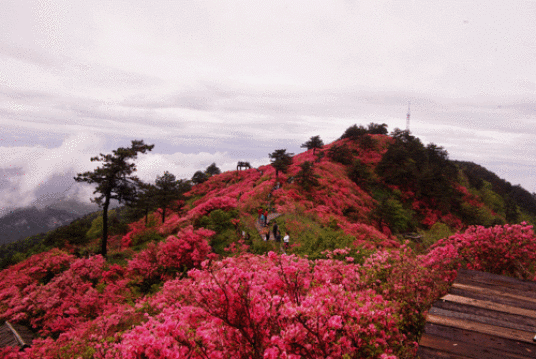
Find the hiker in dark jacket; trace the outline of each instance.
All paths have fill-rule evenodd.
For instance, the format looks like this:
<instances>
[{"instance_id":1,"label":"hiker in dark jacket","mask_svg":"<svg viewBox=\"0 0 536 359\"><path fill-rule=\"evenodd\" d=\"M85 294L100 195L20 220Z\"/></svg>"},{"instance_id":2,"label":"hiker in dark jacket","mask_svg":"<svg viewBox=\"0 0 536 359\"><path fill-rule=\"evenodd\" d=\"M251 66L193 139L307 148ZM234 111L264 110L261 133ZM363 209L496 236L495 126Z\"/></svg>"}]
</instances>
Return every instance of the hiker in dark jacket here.
<instances>
[{"instance_id":1,"label":"hiker in dark jacket","mask_svg":"<svg viewBox=\"0 0 536 359\"><path fill-rule=\"evenodd\" d=\"M273 233L274 237L277 235L278 231L278 226L276 222L273 227Z\"/></svg>"}]
</instances>

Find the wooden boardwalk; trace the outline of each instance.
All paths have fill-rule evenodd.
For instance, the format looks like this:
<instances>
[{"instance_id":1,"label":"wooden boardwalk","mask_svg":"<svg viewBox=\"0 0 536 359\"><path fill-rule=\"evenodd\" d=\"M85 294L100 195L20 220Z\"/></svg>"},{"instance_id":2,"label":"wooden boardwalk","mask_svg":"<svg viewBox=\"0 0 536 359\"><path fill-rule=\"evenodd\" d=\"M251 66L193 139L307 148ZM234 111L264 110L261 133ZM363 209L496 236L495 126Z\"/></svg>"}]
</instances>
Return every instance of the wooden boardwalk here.
<instances>
[{"instance_id":1,"label":"wooden boardwalk","mask_svg":"<svg viewBox=\"0 0 536 359\"><path fill-rule=\"evenodd\" d=\"M7 321L0 325L0 349L7 346L14 347L19 347L24 348L30 346L35 336L29 329L21 325L17 324L12 324Z\"/></svg>"},{"instance_id":2,"label":"wooden boardwalk","mask_svg":"<svg viewBox=\"0 0 536 359\"><path fill-rule=\"evenodd\" d=\"M460 270L450 292L435 303L429 312L424 333L419 344L418 356L422 359L436 358L483 359L536 358L536 282L519 280L509 277L468 270Z\"/></svg>"}]
</instances>

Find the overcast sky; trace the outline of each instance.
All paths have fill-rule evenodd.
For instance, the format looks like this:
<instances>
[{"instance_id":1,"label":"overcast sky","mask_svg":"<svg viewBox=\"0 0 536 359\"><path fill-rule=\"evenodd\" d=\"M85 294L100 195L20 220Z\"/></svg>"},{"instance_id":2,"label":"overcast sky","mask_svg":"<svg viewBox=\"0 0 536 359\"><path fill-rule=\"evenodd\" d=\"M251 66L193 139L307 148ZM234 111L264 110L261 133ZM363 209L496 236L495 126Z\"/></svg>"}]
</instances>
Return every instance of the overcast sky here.
<instances>
[{"instance_id":1,"label":"overcast sky","mask_svg":"<svg viewBox=\"0 0 536 359\"><path fill-rule=\"evenodd\" d=\"M151 153L138 158L138 176L150 182L167 170L184 179L213 162L226 171L233 168L238 160L250 161L254 165L269 164L268 153L280 147L299 154L300 144L317 134L327 143L337 139L351 124L387 123L390 130L406 127L406 111L411 100L411 132L426 144L432 142L445 148L452 159L477 162L514 184L535 193L536 127L536 1L455 0L362 0L179 1L2 0L0 6L0 210L30 204L38 197L76 192L82 186L71 179L75 173L94 169L89 157L121 147L128 147L134 138L156 145Z\"/></svg>"}]
</instances>

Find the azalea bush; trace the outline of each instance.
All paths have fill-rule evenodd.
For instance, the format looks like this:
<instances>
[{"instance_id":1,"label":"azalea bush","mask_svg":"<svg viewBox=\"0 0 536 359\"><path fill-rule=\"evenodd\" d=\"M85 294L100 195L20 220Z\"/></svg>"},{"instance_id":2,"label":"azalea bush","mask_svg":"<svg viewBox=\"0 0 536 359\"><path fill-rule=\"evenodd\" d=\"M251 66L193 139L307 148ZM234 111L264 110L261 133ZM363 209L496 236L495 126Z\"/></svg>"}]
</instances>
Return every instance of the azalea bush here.
<instances>
[{"instance_id":1,"label":"azalea bush","mask_svg":"<svg viewBox=\"0 0 536 359\"><path fill-rule=\"evenodd\" d=\"M151 242L146 249L138 253L128 264L128 271L132 277L138 277L144 280L156 282L173 278L176 273L199 266L202 261L206 259L211 250L207 239L211 237L216 232L203 228L195 230L190 226L180 231L176 236L168 236L166 240L158 243Z\"/></svg>"},{"instance_id":2,"label":"azalea bush","mask_svg":"<svg viewBox=\"0 0 536 359\"><path fill-rule=\"evenodd\" d=\"M30 324L43 336L22 353L14 349L4 349L2 355L7 358L54 358L63 356L89 358L172 358L179 357L202 358L413 358L419 336L423 329L426 312L433 302L446 292L459 267L520 276L535 280L536 240L531 226L520 224L488 228L474 227L439 241L424 255L417 255L405 244L389 249L372 250L341 248L322 253L324 259L313 260L293 255L251 255L244 243L229 249L234 255L220 260L210 256L207 240L214 232L189 227L163 241L149 246L125 266L106 264L101 256L78 259L67 253L56 250L31 257L27 261L2 272L0 291L3 319ZM136 284L139 278L158 278L161 287L150 295L136 292ZM184 277L180 268L192 268Z\"/></svg>"},{"instance_id":3,"label":"azalea bush","mask_svg":"<svg viewBox=\"0 0 536 359\"><path fill-rule=\"evenodd\" d=\"M342 282L359 282L359 274L351 269L356 267L335 260L316 267L312 261L293 256L277 256L272 252L267 256L246 255L224 259L198 270L190 271L188 279L167 282L162 291L149 301L151 307L157 308L159 313L150 317L146 323L123 334L121 343L108 353L106 357L140 358L174 358L178 357L209 358L341 358L346 357L387 358L402 345L403 339L397 328L399 319L393 306L374 290L362 290L354 284L346 288ZM332 281L324 273L326 267L341 269L354 277Z\"/></svg>"},{"instance_id":4,"label":"azalea bush","mask_svg":"<svg viewBox=\"0 0 536 359\"><path fill-rule=\"evenodd\" d=\"M429 253L423 258L424 264L434 269L445 268L455 268L463 266L469 269L484 271L491 273L514 276L526 279L536 280L534 276L536 269L536 240L532 226L523 222L522 224L498 226L486 228L482 226L474 226L469 228L463 233L458 233L448 238L442 239L432 246Z\"/></svg>"}]
</instances>

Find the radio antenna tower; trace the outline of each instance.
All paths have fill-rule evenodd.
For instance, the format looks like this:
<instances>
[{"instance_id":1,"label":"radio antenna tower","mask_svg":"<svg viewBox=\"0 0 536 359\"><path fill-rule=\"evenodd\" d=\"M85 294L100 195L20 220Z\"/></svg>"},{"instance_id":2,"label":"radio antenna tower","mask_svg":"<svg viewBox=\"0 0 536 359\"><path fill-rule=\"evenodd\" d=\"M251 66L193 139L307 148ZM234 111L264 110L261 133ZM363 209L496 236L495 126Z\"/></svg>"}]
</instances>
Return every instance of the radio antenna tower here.
<instances>
[{"instance_id":1,"label":"radio antenna tower","mask_svg":"<svg viewBox=\"0 0 536 359\"><path fill-rule=\"evenodd\" d=\"M408 131L409 133L410 127L410 103L408 100L408 109L406 121L406 131Z\"/></svg>"}]
</instances>

